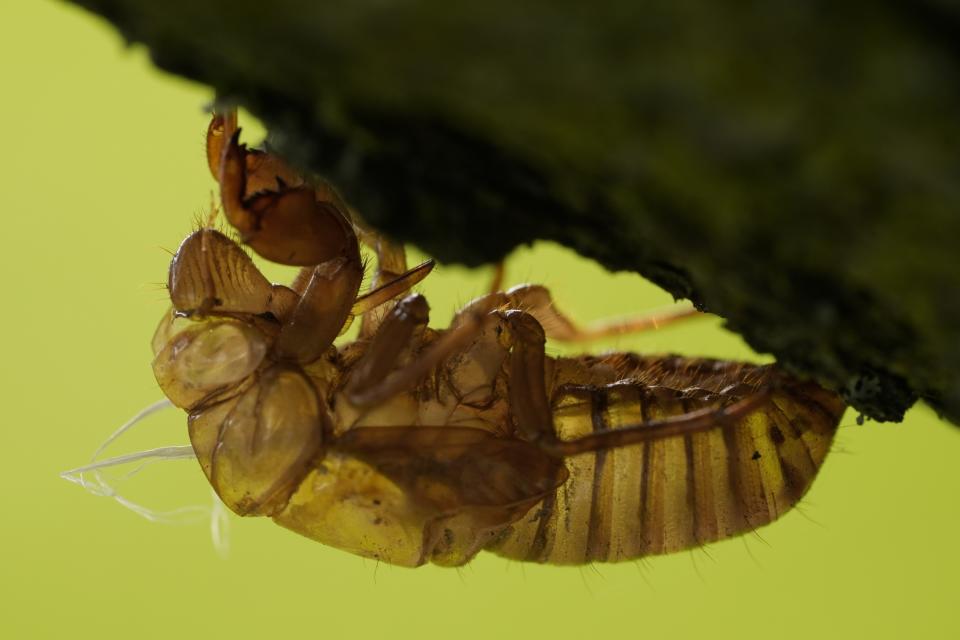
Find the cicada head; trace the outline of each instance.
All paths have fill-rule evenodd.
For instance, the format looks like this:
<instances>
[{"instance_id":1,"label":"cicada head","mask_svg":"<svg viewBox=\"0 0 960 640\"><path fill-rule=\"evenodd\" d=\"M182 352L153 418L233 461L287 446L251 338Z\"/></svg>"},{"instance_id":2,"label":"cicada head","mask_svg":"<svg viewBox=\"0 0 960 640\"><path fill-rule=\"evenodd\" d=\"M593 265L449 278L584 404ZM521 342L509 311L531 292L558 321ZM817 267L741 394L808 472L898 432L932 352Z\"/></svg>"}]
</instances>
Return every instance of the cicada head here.
<instances>
[{"instance_id":1,"label":"cicada head","mask_svg":"<svg viewBox=\"0 0 960 640\"><path fill-rule=\"evenodd\" d=\"M246 253L234 242L219 232L205 228L193 233L184 240L171 262L168 280L168 289L173 308L164 315L153 337L152 345L155 357L153 367L156 378L167 397L177 406L191 411L200 403L225 394L257 370L271 351L279 332L279 320L295 306L298 295L288 288L271 284L260 272Z\"/></svg>"},{"instance_id":2,"label":"cicada head","mask_svg":"<svg viewBox=\"0 0 960 640\"><path fill-rule=\"evenodd\" d=\"M270 284L240 247L226 236L209 229L201 229L185 239L171 263L168 286L173 309L164 316L153 338L153 369L159 385L173 404L190 412L189 433L195 454L217 494L235 513L267 515L283 503L305 472L304 467L321 446L328 413L313 382L296 359L287 358L280 338L284 321L295 315L300 296L289 288Z\"/></svg>"}]
</instances>

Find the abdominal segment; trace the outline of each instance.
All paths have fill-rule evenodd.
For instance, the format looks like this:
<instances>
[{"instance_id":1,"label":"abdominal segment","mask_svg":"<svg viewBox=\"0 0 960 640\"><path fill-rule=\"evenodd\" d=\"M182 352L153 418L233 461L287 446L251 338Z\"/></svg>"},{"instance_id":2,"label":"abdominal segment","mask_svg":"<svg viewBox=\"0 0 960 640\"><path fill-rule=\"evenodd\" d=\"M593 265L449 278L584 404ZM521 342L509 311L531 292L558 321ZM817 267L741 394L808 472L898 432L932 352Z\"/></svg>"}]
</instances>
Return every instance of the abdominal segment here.
<instances>
[{"instance_id":1,"label":"abdominal segment","mask_svg":"<svg viewBox=\"0 0 960 640\"><path fill-rule=\"evenodd\" d=\"M775 368L686 359L640 359L623 356L557 361L552 397L555 429L560 439L569 440L599 431L621 428L736 402L764 387L775 389L756 409L735 420L712 429L619 448L576 455L565 460L570 474L567 482L533 508L486 548L511 559L560 564L618 561L681 550L742 534L769 523L793 507L809 488L828 451L844 407L839 398L814 384L793 380Z\"/></svg>"}]
</instances>

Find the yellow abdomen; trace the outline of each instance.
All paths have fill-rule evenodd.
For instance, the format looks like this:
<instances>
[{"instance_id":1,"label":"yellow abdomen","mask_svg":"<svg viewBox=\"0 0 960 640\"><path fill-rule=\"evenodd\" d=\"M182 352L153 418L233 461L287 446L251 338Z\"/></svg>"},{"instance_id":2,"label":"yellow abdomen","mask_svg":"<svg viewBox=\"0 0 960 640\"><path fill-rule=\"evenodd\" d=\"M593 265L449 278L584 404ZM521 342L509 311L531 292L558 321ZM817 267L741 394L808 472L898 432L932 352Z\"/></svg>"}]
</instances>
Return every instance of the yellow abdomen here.
<instances>
[{"instance_id":1,"label":"yellow abdomen","mask_svg":"<svg viewBox=\"0 0 960 640\"><path fill-rule=\"evenodd\" d=\"M711 430L621 448L578 455L565 460L571 475L567 482L504 532L488 550L516 560L566 564L618 561L681 550L745 533L771 522L794 506L810 486L827 453L845 406L837 396L813 384L799 382L780 373L775 367L679 358L640 358L626 353L600 358L560 359L555 363L551 393L556 433L564 440L690 412L738 400L758 388L775 382L776 391L757 409L738 420Z\"/></svg>"}]
</instances>

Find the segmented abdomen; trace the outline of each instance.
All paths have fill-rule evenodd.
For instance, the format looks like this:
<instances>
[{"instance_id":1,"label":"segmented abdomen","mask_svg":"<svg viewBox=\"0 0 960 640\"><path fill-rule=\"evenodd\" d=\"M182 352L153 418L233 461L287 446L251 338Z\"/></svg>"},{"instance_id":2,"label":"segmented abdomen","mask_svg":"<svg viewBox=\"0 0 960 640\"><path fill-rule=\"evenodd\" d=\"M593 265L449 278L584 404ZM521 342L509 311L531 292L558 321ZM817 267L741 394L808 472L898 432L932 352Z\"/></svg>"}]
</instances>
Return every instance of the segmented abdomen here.
<instances>
[{"instance_id":1,"label":"segmented abdomen","mask_svg":"<svg viewBox=\"0 0 960 640\"><path fill-rule=\"evenodd\" d=\"M579 455L568 459L569 480L503 533L489 550L519 560L565 564L616 561L680 550L745 533L774 520L794 506L809 487L827 453L844 407L838 396L815 385L790 378L774 367L681 358L641 358L626 353L602 358L563 359L556 361L552 399L556 432L564 440L598 431L619 428L735 402L766 386L776 389L760 406L742 418L707 431L671 437L622 448Z\"/></svg>"}]
</instances>

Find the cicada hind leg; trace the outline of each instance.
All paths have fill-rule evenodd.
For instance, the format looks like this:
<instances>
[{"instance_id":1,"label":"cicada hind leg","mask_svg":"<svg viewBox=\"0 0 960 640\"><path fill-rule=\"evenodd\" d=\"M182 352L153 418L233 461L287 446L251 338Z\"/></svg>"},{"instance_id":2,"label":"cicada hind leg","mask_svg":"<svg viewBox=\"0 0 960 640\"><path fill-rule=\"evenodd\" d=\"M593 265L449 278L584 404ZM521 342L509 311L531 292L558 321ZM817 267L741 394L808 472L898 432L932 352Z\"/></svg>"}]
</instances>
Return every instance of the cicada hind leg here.
<instances>
[{"instance_id":1,"label":"cicada hind leg","mask_svg":"<svg viewBox=\"0 0 960 640\"><path fill-rule=\"evenodd\" d=\"M542 285L524 284L512 288L505 292L506 303L510 308L524 311L534 317L543 328L546 335L549 339L570 342L584 342L657 329L680 322L706 316L693 307L678 306L674 308L620 318L599 321L584 325L577 323L557 307L549 290ZM503 279L502 265L498 265L493 287L499 286Z\"/></svg>"},{"instance_id":2,"label":"cicada hind leg","mask_svg":"<svg viewBox=\"0 0 960 640\"><path fill-rule=\"evenodd\" d=\"M571 476L564 487L533 508L530 516L516 522L489 548L501 555L520 560L566 564L625 560L680 550L743 534L769 523L793 507L809 488L827 452L845 406L837 396L814 385L790 378L772 366L761 367L704 360L670 359L668 368L661 360L633 358L634 370L623 369L632 359L612 355L606 363L587 358L558 361L549 393L544 382L543 333L530 316L516 311L510 319L514 342L510 364L510 403L518 435L565 461ZM592 366L606 369L621 367L622 378L605 384L590 383Z\"/></svg>"}]
</instances>

